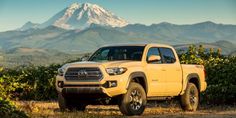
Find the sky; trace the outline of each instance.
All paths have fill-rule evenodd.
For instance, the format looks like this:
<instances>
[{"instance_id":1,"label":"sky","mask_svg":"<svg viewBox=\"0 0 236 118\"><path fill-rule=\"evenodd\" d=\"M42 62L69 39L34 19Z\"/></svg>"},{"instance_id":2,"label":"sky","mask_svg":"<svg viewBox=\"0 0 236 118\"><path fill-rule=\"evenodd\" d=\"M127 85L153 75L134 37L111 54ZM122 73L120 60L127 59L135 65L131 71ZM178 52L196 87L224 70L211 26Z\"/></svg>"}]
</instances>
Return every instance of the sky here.
<instances>
[{"instance_id":1,"label":"sky","mask_svg":"<svg viewBox=\"0 0 236 118\"><path fill-rule=\"evenodd\" d=\"M139 23L149 25L154 23L155 24L163 22L167 22L175 24L192 24L201 22L210 21L217 23L228 24L236 24L236 0L0 0L0 31L12 30L20 27L28 21L36 23L43 23L58 12L65 8L74 2L83 3L87 2L97 4L102 7L112 12L116 15L126 20L130 23Z\"/></svg>"}]
</instances>

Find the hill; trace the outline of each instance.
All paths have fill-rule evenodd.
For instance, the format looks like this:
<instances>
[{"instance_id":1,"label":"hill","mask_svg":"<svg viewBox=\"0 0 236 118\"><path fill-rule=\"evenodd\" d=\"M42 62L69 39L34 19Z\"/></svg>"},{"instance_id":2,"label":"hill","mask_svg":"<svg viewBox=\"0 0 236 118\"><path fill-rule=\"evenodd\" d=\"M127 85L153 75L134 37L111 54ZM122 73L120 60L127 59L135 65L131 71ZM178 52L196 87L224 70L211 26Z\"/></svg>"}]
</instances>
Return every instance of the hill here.
<instances>
[{"instance_id":1,"label":"hill","mask_svg":"<svg viewBox=\"0 0 236 118\"><path fill-rule=\"evenodd\" d=\"M175 49L180 50L185 50L183 51L187 50L190 45L194 45L198 47L200 46L198 45L202 45L206 50L210 50L208 49L212 48L216 51L217 49L221 49L222 50L222 54L225 55L229 55L233 52L232 51L236 50L236 45L231 43L232 42L224 41L216 41L218 42L210 43L200 43L192 44L188 44L174 45Z\"/></svg>"},{"instance_id":2,"label":"hill","mask_svg":"<svg viewBox=\"0 0 236 118\"><path fill-rule=\"evenodd\" d=\"M82 56L78 54L68 54L61 52L60 52L56 50L48 49L30 48L26 48L22 47L20 48L16 48L8 50L4 52L0 52L0 66L9 67L15 67L21 65L45 65L63 63L69 60L73 60L77 59Z\"/></svg>"},{"instance_id":3,"label":"hill","mask_svg":"<svg viewBox=\"0 0 236 118\"><path fill-rule=\"evenodd\" d=\"M223 41L231 43L236 45L236 34L233 32L236 32L236 26L231 25L227 25L217 24L210 22L201 23L190 25L177 25L166 23L162 23L154 25L147 26L139 24L129 25L120 28L104 26L96 25L91 25L90 27L83 30L67 30L53 26L48 27L43 29L33 29L24 31L20 31L16 30L14 31L0 32L0 46L4 50L8 50L12 48L26 47L31 48L38 48L58 50L58 51L68 53L84 53L93 51L99 47L106 44L129 43L163 43L173 45L187 44L206 43L211 43L218 42L218 44L213 45L219 45L218 41ZM227 46L222 48L226 53L230 53L232 46Z\"/></svg>"}]
</instances>

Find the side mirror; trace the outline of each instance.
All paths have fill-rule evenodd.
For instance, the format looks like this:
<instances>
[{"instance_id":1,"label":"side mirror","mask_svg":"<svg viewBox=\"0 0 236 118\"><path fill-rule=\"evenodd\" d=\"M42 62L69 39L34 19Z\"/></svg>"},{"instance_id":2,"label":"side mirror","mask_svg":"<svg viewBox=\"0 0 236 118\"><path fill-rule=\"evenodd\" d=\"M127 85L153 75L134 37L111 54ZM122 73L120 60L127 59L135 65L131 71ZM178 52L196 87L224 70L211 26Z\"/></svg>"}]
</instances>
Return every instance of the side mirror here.
<instances>
[{"instance_id":1,"label":"side mirror","mask_svg":"<svg viewBox=\"0 0 236 118\"><path fill-rule=\"evenodd\" d=\"M148 62L156 62L161 60L161 57L156 55L151 55L150 57L149 55Z\"/></svg>"}]
</instances>

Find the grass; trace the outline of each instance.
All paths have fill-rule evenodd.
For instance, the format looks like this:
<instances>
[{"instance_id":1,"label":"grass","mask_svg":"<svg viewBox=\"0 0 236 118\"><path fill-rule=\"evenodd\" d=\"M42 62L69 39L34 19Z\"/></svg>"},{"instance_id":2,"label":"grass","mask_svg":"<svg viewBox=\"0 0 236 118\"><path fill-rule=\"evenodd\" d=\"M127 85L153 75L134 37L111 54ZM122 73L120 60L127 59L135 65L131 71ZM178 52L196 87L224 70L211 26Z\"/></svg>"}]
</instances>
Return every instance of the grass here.
<instances>
[{"instance_id":1,"label":"grass","mask_svg":"<svg viewBox=\"0 0 236 118\"><path fill-rule=\"evenodd\" d=\"M17 101L16 104L18 108L24 111L31 117L35 117L35 118L39 117L60 118L95 118L110 117L114 118L119 117L125 117L127 116L123 116L119 110L118 106L112 105L106 106L100 105L96 106L94 105L90 105L87 107L85 112L62 112L59 110L57 102L53 101L22 101ZM148 105L145 111L142 116L132 116L135 117L151 117L149 118L156 117L187 117L191 117L195 118L200 117L223 117L221 118L230 117L236 117L236 106L211 106L205 105L200 107L198 111L194 112L186 112L182 111L178 104L174 103L169 104L163 103L151 103L153 104L148 104Z\"/></svg>"}]
</instances>

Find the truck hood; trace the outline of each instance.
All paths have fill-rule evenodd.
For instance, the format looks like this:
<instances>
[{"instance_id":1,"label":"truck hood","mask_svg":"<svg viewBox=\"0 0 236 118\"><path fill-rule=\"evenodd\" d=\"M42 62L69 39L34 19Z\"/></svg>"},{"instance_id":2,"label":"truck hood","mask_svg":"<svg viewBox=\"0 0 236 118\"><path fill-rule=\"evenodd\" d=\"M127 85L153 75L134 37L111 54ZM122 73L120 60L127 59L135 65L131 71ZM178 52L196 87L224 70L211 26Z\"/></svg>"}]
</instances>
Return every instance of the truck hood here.
<instances>
[{"instance_id":1,"label":"truck hood","mask_svg":"<svg viewBox=\"0 0 236 118\"><path fill-rule=\"evenodd\" d=\"M69 63L63 66L64 68L73 67L101 67L101 66L105 68L116 67L120 67L135 66L133 65L139 66L137 65L141 64L141 61L135 61L126 60L122 61L117 61L101 62L93 62L89 61L79 62Z\"/></svg>"}]
</instances>

